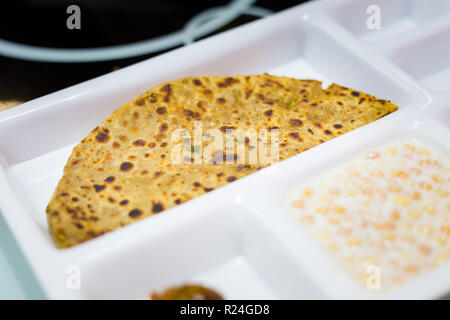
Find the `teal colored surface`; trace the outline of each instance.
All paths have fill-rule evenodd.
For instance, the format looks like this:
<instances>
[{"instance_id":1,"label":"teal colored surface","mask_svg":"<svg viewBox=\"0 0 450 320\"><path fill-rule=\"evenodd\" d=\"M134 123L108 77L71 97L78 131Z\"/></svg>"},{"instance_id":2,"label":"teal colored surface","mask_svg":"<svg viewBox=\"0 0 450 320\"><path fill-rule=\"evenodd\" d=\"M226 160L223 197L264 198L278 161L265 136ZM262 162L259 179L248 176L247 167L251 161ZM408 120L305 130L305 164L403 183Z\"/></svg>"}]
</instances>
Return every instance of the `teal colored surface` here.
<instances>
[{"instance_id":1,"label":"teal colored surface","mask_svg":"<svg viewBox=\"0 0 450 320\"><path fill-rule=\"evenodd\" d=\"M45 299L46 297L37 280L29 266L22 252L18 246L0 211L0 300L9 299Z\"/></svg>"}]
</instances>

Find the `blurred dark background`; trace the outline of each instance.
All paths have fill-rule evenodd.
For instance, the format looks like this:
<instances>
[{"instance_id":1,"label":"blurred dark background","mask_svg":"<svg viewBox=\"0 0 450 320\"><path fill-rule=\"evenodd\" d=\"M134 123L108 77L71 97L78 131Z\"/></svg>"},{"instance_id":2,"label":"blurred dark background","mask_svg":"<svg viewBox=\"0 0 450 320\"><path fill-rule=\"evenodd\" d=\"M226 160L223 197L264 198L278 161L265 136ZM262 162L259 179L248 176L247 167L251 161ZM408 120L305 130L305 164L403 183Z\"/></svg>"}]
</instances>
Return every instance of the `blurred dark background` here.
<instances>
[{"instance_id":1,"label":"blurred dark background","mask_svg":"<svg viewBox=\"0 0 450 320\"><path fill-rule=\"evenodd\" d=\"M195 15L209 8L225 5L230 1L221 1L147 0L16 0L0 2L0 38L24 44L58 48L81 48L110 46L145 40L179 30ZM119 60L99 62L79 63L55 63L26 61L0 56L0 101L10 100L27 101L146 59L164 52L160 51L147 55ZM307 1L283 0L257 0L254 5L277 12ZM67 6L77 4L81 10L81 30L69 30L66 26L66 21L70 14L66 13ZM244 14L212 34L223 31L260 18Z\"/></svg>"}]
</instances>

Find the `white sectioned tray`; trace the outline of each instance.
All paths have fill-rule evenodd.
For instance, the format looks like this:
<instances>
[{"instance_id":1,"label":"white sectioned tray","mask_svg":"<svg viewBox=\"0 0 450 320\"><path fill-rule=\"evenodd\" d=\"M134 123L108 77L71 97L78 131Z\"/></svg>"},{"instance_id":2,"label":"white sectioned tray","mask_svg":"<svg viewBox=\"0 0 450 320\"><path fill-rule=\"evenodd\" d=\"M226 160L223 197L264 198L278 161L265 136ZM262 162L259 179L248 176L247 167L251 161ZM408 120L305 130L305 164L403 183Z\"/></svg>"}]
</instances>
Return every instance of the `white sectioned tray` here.
<instances>
[{"instance_id":1,"label":"white sectioned tray","mask_svg":"<svg viewBox=\"0 0 450 320\"><path fill-rule=\"evenodd\" d=\"M7 223L48 298L115 299L147 299L150 292L185 282L194 282L215 288L229 299L388 298L439 298L450 291L450 264L422 275L395 291L383 294L369 291L347 276L314 241L301 231L288 209L286 197L290 190L304 181L320 174L387 140L413 137L433 145L446 154L450 154L450 73L445 71L450 64L447 56L436 51L447 49L450 38L449 1L439 0L439 8L424 0L380 1L381 14L386 13L386 29L365 30L366 9L373 1L353 0L349 1L317 1L299 6L143 62L32 101L0 114L0 208ZM116 108L155 85L184 76L250 74L263 73L321 80L326 84L334 82L390 100L399 106L399 111L300 154L184 204L69 249L57 250L53 244L46 225L45 208L62 173L63 167L73 147ZM79 289L73 287L73 276L79 269L81 282ZM437 47L434 53L420 44L430 42Z\"/></svg>"}]
</instances>

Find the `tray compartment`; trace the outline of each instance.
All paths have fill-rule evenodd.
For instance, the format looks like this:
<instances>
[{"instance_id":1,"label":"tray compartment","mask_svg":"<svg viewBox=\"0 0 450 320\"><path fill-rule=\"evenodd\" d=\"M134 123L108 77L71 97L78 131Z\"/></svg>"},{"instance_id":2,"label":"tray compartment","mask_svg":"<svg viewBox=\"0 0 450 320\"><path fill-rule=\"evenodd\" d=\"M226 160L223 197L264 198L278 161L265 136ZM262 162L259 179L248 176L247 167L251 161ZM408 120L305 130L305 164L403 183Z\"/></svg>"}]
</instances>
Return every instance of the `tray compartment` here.
<instances>
[{"instance_id":1,"label":"tray compartment","mask_svg":"<svg viewBox=\"0 0 450 320\"><path fill-rule=\"evenodd\" d=\"M429 37L419 40L393 51L388 54L388 58L394 63L417 80L423 85L432 90L438 92L446 92L450 91L450 25L438 32L433 34Z\"/></svg>"},{"instance_id":2,"label":"tray compartment","mask_svg":"<svg viewBox=\"0 0 450 320\"><path fill-rule=\"evenodd\" d=\"M45 213L47 205L57 185L59 180L62 176L64 166L71 153L74 146L70 146L57 150L31 160L16 164L11 166L8 172L11 180L18 183L17 191L20 195L23 201L28 203L28 205L34 209L30 212L43 230L48 230L48 227Z\"/></svg>"},{"instance_id":3,"label":"tray compartment","mask_svg":"<svg viewBox=\"0 0 450 320\"><path fill-rule=\"evenodd\" d=\"M448 155L450 151L447 140L450 135L449 129L438 123L432 118L423 113L417 114L408 109L389 116L384 122L374 123L360 129L359 133L353 132L329 141L324 144L278 164L273 174L262 176L264 172L254 178L241 195L243 200L243 206L258 216L271 227L273 234L279 237L289 250L329 298L408 298L440 297L448 292L450 283L443 283L437 284L432 280L442 273L449 272L450 262L435 270L422 275L394 291L385 293L376 292L367 290L362 286L350 275L324 250L308 235L302 231L301 225L291 213L291 193L309 180L353 159L353 155L363 154L372 148L382 145L388 141L417 139L430 147ZM258 193L254 190L259 186ZM328 285L333 282L333 286Z\"/></svg>"},{"instance_id":4,"label":"tray compartment","mask_svg":"<svg viewBox=\"0 0 450 320\"><path fill-rule=\"evenodd\" d=\"M436 20L444 16L450 7L450 3L445 0L434 0L430 2L429 0L398 0L394 1L388 0L373 1L367 0L354 0L345 2L331 10L331 17L335 19L343 28L366 43L373 44L399 37L410 32L415 32L415 30ZM370 5L376 5L380 8L381 18L381 28L372 30L368 29L367 22L369 15L366 11Z\"/></svg>"},{"instance_id":5,"label":"tray compartment","mask_svg":"<svg viewBox=\"0 0 450 320\"><path fill-rule=\"evenodd\" d=\"M301 272L298 267L287 254L285 249L258 219L236 205L222 207L211 208L184 223L163 232L155 232L124 251L101 253L81 266L83 295L87 298L102 299L146 299L153 290L163 290L173 285L192 283L200 284L215 289L227 299L247 299L306 298L321 294Z\"/></svg>"}]
</instances>

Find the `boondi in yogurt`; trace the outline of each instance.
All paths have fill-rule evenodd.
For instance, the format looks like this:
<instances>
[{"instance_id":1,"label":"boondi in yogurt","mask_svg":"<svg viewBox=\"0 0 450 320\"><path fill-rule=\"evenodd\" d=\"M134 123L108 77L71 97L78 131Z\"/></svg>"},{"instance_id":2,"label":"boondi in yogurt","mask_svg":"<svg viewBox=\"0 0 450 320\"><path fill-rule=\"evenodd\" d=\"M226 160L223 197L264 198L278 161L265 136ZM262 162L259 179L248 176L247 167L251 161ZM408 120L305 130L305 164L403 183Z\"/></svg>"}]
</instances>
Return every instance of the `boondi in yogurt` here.
<instances>
[{"instance_id":1,"label":"boondi in yogurt","mask_svg":"<svg viewBox=\"0 0 450 320\"><path fill-rule=\"evenodd\" d=\"M352 162L319 178L304 186L296 192L292 205L300 223L330 251L350 272L355 274L365 285L371 275L372 266L377 266L381 277L381 289L386 290L396 287L419 274L436 268L450 259L450 161L444 154L415 140L408 140L371 150Z\"/></svg>"}]
</instances>

